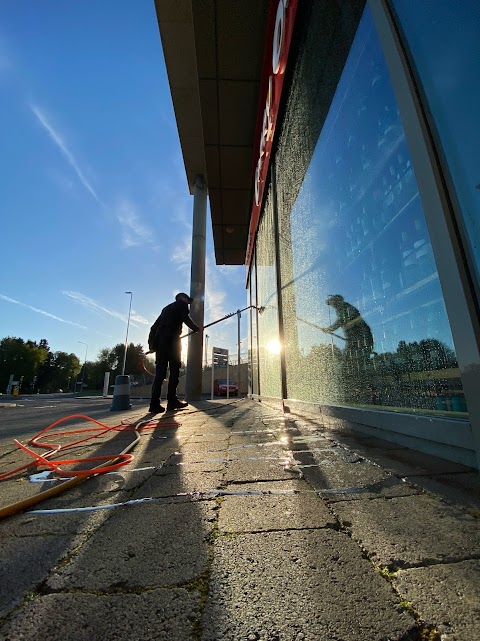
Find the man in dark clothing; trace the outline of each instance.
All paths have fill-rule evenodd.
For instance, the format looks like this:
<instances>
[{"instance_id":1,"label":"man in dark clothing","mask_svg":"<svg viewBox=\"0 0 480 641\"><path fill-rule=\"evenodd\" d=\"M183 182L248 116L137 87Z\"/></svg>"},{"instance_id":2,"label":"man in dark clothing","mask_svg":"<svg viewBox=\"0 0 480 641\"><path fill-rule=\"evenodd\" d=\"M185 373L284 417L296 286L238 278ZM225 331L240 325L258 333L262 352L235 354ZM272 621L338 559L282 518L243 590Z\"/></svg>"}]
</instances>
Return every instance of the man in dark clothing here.
<instances>
[{"instance_id":1,"label":"man in dark clothing","mask_svg":"<svg viewBox=\"0 0 480 641\"><path fill-rule=\"evenodd\" d=\"M362 317L358 309L349 303L348 304L340 294L328 296L326 303L336 311L337 317L336 321L328 327L322 329L328 333L333 333L339 329L343 330L345 342L345 347L342 357L342 373L343 387L346 401L350 402L365 403L371 395L369 384L369 374L372 364L370 358L374 351L374 342L371 328Z\"/></svg>"},{"instance_id":2,"label":"man in dark clothing","mask_svg":"<svg viewBox=\"0 0 480 641\"><path fill-rule=\"evenodd\" d=\"M370 327L364 320L360 314L359 310L349 303L345 301L341 295L332 295L326 300L326 304L334 308L337 315L337 320L331 325L323 330L329 334L339 329L343 330L346 343L345 348L346 355L350 358L363 359L368 359L373 351L374 344L373 337Z\"/></svg>"},{"instance_id":3,"label":"man in dark clothing","mask_svg":"<svg viewBox=\"0 0 480 641\"><path fill-rule=\"evenodd\" d=\"M180 339L183 322L195 333L200 329L189 316L189 306L194 300L185 293L178 293L174 302L164 307L160 315L152 326L150 331L148 340L149 350L156 353L156 366L155 377L152 387L150 406L149 411L153 413L160 413L165 411L160 402L162 384L169 366L169 376L167 396L167 411L181 409L188 405L177 398L176 392L179 380L179 372L181 365L181 343Z\"/></svg>"}]
</instances>

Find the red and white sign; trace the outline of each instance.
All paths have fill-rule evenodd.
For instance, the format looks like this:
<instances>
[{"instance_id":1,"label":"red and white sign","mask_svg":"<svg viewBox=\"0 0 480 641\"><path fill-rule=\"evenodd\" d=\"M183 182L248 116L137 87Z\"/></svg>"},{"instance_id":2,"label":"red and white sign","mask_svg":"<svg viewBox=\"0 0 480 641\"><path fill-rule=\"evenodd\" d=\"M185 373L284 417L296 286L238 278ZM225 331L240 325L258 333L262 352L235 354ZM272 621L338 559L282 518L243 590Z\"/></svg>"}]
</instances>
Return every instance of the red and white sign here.
<instances>
[{"instance_id":1,"label":"red and white sign","mask_svg":"<svg viewBox=\"0 0 480 641\"><path fill-rule=\"evenodd\" d=\"M252 256L255 237L258 227L263 196L278 112L293 29L298 0L278 0L275 13L270 14L266 48L265 52L262 83L260 91L260 107L257 123L257 147L255 151L254 200L250 221L249 235L247 247L246 264L250 264Z\"/></svg>"}]
</instances>

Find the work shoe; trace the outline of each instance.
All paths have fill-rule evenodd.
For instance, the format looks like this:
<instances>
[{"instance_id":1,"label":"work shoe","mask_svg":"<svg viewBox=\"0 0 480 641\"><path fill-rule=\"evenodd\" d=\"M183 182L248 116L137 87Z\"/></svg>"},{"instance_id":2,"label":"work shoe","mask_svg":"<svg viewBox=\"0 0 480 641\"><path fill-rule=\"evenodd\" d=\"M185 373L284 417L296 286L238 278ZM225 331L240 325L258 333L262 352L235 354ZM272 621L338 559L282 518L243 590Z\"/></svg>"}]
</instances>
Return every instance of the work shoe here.
<instances>
[{"instance_id":1,"label":"work shoe","mask_svg":"<svg viewBox=\"0 0 480 641\"><path fill-rule=\"evenodd\" d=\"M178 410L186 408L189 404L185 402L181 402L177 397L177 399L170 401L168 401L167 406L167 411Z\"/></svg>"},{"instance_id":2,"label":"work shoe","mask_svg":"<svg viewBox=\"0 0 480 641\"><path fill-rule=\"evenodd\" d=\"M165 408L159 404L158 405L154 404L155 405L150 405L149 409L149 413L156 414L162 413L165 412Z\"/></svg>"}]
</instances>

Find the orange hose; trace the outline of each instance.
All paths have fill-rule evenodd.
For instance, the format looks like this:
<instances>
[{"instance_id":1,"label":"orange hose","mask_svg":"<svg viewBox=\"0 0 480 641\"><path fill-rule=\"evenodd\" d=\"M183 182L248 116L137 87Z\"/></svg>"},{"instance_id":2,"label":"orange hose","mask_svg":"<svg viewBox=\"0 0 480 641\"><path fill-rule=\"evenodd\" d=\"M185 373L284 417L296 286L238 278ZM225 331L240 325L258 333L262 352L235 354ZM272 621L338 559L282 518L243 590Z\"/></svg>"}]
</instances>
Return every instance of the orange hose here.
<instances>
[{"instance_id":1,"label":"orange hose","mask_svg":"<svg viewBox=\"0 0 480 641\"><path fill-rule=\"evenodd\" d=\"M149 353L150 354L154 352L148 352L144 354L142 360L142 367L146 373L150 375L151 376L155 377L155 373L150 372L146 367L145 362L146 357Z\"/></svg>"},{"instance_id":2,"label":"orange hose","mask_svg":"<svg viewBox=\"0 0 480 641\"><path fill-rule=\"evenodd\" d=\"M112 460L112 455L78 459L58 460L54 462L48 460L28 448L15 439L14 440L17 446L35 458L38 464L42 464L63 476L90 476L93 474L100 474L115 470L124 465L128 464L133 459L133 455L129 454L121 454L115 455L115 458L121 458L121 462L104 467L98 467L93 470L64 471L59 465L76 464L74 463L107 460Z\"/></svg>"},{"instance_id":3,"label":"orange hose","mask_svg":"<svg viewBox=\"0 0 480 641\"><path fill-rule=\"evenodd\" d=\"M12 516L45 500L55 496L77 485L91 476L117 468L117 465L113 464L109 466L99 466L90 470L70 472L60 470L62 475L76 474L74 477L55 486L43 491L36 495L10 505L0 508L0 519ZM121 431L136 432L137 438L120 453L109 457L94 457L82 460L87 461L108 459L112 461L123 459L119 465L125 465L125 456L129 456L131 461L132 455L127 454L138 442L140 436L139 429L152 429L174 425L178 427L180 424L173 421L161 423L154 420L148 420L135 423L124 423L111 427L111 431ZM59 461L55 463L48 461L47 457L53 455L54 451L46 453L42 456L30 450L25 446L16 441L17 445L34 457L37 464L49 467L59 464L70 464L76 460ZM72 415L54 423L43 430L37 436L30 440L29 444L57 424L76 416L84 417L84 415ZM30 463L15 470L0 475L0 480L5 479L21 470L28 468L33 464ZM55 436L79 432L94 431L99 428L90 428L55 434ZM85 415L85 418L106 429L106 426Z\"/></svg>"},{"instance_id":4,"label":"orange hose","mask_svg":"<svg viewBox=\"0 0 480 641\"><path fill-rule=\"evenodd\" d=\"M61 450L65 450L99 437L111 431L136 431L140 429L152 429L174 425L179 426L179 423L172 422L154 425L155 421L142 421L137 424L123 423L113 426L108 426L86 415L80 414L73 414L58 420L46 427L26 443L49 450L42 456L14 439L16 445L31 456L35 460L13 470L0 474L0 481L8 478L35 465L36 466L45 466L63 475L72 476L85 476L103 473L127 464L131 461L132 457L122 457L122 461L113 466L99 467L89 470L67 472L58 466L62 464L72 464L98 460L111 460L116 457L111 456L80 459L73 459L51 462L50 458ZM93 435L81 439L62 447L60 443L45 443L40 441L52 428L66 421L78 418L89 421L99 426L94 428L85 428L51 434L49 436L61 437L79 433L95 432Z\"/></svg>"}]
</instances>

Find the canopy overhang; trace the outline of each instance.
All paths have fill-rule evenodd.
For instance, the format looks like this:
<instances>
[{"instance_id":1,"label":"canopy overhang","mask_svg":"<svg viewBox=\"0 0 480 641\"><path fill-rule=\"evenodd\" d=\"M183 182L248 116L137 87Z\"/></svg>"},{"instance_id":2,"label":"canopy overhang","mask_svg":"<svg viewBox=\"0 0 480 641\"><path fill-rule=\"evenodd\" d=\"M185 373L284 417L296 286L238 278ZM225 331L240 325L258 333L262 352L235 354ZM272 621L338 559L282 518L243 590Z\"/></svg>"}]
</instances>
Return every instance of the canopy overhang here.
<instances>
[{"instance_id":1,"label":"canopy overhang","mask_svg":"<svg viewBox=\"0 0 480 641\"><path fill-rule=\"evenodd\" d=\"M216 263L236 265L245 263L248 235L254 192L254 152L259 106L259 99L269 5L269 0L156 0L156 9L170 87L189 188L192 194L197 175L203 176L207 185L210 203Z\"/></svg>"}]
</instances>

